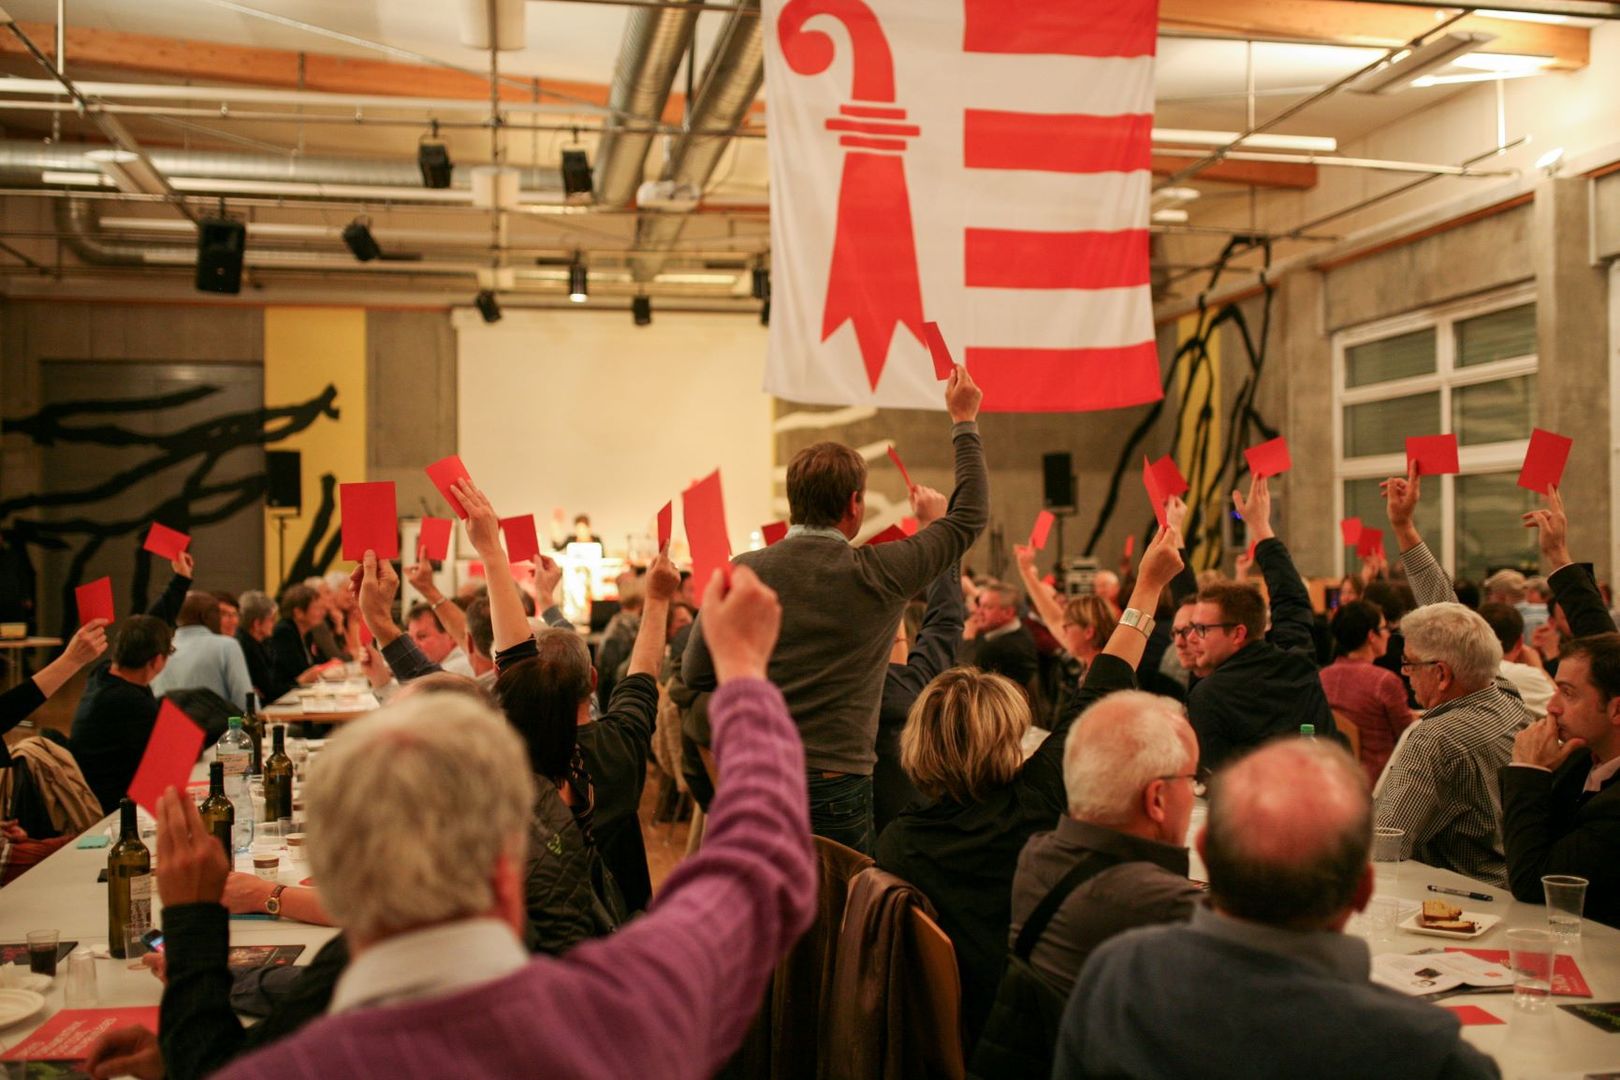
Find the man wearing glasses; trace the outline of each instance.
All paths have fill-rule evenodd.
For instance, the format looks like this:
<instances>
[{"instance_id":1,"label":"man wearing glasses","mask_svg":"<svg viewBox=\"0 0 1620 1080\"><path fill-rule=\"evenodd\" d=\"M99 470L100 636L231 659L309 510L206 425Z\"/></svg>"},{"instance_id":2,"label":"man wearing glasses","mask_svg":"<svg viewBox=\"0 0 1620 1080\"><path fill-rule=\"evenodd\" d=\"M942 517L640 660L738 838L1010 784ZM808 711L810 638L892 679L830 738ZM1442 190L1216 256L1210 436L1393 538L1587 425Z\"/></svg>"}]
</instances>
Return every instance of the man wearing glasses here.
<instances>
[{"instance_id":1,"label":"man wearing glasses","mask_svg":"<svg viewBox=\"0 0 1620 1080\"><path fill-rule=\"evenodd\" d=\"M1310 598L1285 546L1272 531L1268 479L1254 479L1246 497L1235 491L1232 498L1256 543L1255 558L1264 575L1271 599L1269 636L1266 632L1267 608L1259 592L1248 585L1223 580L1202 589L1187 628L1199 669L1209 673L1189 691L1188 716L1197 735L1203 765L1211 773L1236 756L1272 738L1299 733L1302 725L1311 724L1319 737L1336 737L1336 726L1321 683L1315 658Z\"/></svg>"}]
</instances>

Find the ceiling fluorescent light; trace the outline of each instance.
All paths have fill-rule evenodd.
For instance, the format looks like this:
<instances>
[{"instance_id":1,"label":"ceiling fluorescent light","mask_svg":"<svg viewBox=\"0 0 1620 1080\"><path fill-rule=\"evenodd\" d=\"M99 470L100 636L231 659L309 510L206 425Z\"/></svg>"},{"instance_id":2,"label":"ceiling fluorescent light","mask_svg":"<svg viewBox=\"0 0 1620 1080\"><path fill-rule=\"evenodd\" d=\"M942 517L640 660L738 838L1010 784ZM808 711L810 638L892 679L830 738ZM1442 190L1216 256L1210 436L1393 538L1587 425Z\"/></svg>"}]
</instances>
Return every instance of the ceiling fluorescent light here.
<instances>
[{"instance_id":1,"label":"ceiling fluorescent light","mask_svg":"<svg viewBox=\"0 0 1620 1080\"><path fill-rule=\"evenodd\" d=\"M1447 75L1432 75L1422 76L1412 81L1410 86L1414 88L1423 88L1446 85L1492 82L1531 77L1541 73L1533 71L1508 73L1481 72Z\"/></svg>"},{"instance_id":2,"label":"ceiling fluorescent light","mask_svg":"<svg viewBox=\"0 0 1620 1080\"><path fill-rule=\"evenodd\" d=\"M1491 9L1477 9L1473 12L1474 16L1503 20L1540 23L1558 25L1569 23L1571 19L1567 15L1548 13L1510 11Z\"/></svg>"},{"instance_id":3,"label":"ceiling fluorescent light","mask_svg":"<svg viewBox=\"0 0 1620 1080\"><path fill-rule=\"evenodd\" d=\"M112 180L101 174L68 171L46 170L41 173L41 183L49 187L62 186L107 187L115 186Z\"/></svg>"},{"instance_id":4,"label":"ceiling fluorescent light","mask_svg":"<svg viewBox=\"0 0 1620 1080\"><path fill-rule=\"evenodd\" d=\"M1455 66L1470 70L1510 74L1538 72L1551 66L1554 60L1552 56L1477 52L1456 58L1452 62Z\"/></svg>"},{"instance_id":5,"label":"ceiling fluorescent light","mask_svg":"<svg viewBox=\"0 0 1620 1080\"><path fill-rule=\"evenodd\" d=\"M1393 59L1349 87L1352 91L1365 94L1387 94L1403 88L1417 78L1435 71L1494 40L1496 35L1478 32L1449 32L1414 49L1404 50Z\"/></svg>"},{"instance_id":6,"label":"ceiling fluorescent light","mask_svg":"<svg viewBox=\"0 0 1620 1080\"><path fill-rule=\"evenodd\" d=\"M1200 198L1201 194L1198 189L1189 187L1170 187L1156 190L1152 194L1153 203L1176 204L1195 201Z\"/></svg>"},{"instance_id":7,"label":"ceiling fluorescent light","mask_svg":"<svg viewBox=\"0 0 1620 1080\"><path fill-rule=\"evenodd\" d=\"M1156 224L1185 224L1189 219L1188 211L1181 209L1166 208L1157 210L1152 213L1152 222Z\"/></svg>"},{"instance_id":8,"label":"ceiling fluorescent light","mask_svg":"<svg viewBox=\"0 0 1620 1080\"><path fill-rule=\"evenodd\" d=\"M1333 152L1337 150L1337 139L1330 137L1262 133L1250 136L1242 141L1241 146L1252 149L1268 149L1316 152ZM1235 131L1218 131L1154 128L1151 141L1156 145L1185 145L1219 147L1233 143L1243 133Z\"/></svg>"},{"instance_id":9,"label":"ceiling fluorescent light","mask_svg":"<svg viewBox=\"0 0 1620 1080\"><path fill-rule=\"evenodd\" d=\"M87 152L86 158L96 163L119 190L128 193L154 195L166 195L167 191L162 179L139 154L121 149L103 149Z\"/></svg>"}]
</instances>

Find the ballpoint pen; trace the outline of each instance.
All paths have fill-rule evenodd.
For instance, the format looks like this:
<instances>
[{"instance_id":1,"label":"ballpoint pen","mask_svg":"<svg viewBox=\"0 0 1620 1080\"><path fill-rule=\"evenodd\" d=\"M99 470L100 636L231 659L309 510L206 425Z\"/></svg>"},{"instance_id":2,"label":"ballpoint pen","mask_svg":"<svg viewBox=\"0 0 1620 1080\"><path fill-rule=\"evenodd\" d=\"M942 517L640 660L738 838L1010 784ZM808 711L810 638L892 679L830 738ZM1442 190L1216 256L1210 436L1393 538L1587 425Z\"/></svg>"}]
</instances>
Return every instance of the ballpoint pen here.
<instances>
[{"instance_id":1,"label":"ballpoint pen","mask_svg":"<svg viewBox=\"0 0 1620 1080\"><path fill-rule=\"evenodd\" d=\"M1480 901L1492 902L1495 898L1490 895L1434 885L1430 885L1426 888L1432 892L1447 894Z\"/></svg>"}]
</instances>

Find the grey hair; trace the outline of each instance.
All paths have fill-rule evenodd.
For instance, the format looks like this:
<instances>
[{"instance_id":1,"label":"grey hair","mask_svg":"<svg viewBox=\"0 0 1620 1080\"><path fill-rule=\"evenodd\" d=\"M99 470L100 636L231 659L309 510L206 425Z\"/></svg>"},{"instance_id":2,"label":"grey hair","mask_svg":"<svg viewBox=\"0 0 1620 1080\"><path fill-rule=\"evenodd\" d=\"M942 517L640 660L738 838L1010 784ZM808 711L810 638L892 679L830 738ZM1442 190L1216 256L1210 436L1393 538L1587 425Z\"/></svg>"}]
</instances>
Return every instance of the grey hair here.
<instances>
[{"instance_id":1,"label":"grey hair","mask_svg":"<svg viewBox=\"0 0 1620 1080\"><path fill-rule=\"evenodd\" d=\"M1140 691L1114 693L1090 706L1074 724L1065 742L1063 766L1070 815L1079 820L1107 826L1121 825L1131 820L1132 808L1152 779L1185 773L1192 761L1183 732L1191 734L1181 705L1172 699Z\"/></svg>"},{"instance_id":2,"label":"grey hair","mask_svg":"<svg viewBox=\"0 0 1620 1080\"><path fill-rule=\"evenodd\" d=\"M244 592L237 598L241 620L245 626L251 626L262 619L278 615L278 606L265 592L258 590L249 590Z\"/></svg>"},{"instance_id":3,"label":"grey hair","mask_svg":"<svg viewBox=\"0 0 1620 1080\"><path fill-rule=\"evenodd\" d=\"M1526 597L1527 578L1521 573L1511 569L1505 569L1497 572L1486 579L1483 586L1487 594L1504 596L1509 603L1519 603L1524 601Z\"/></svg>"},{"instance_id":4,"label":"grey hair","mask_svg":"<svg viewBox=\"0 0 1620 1080\"><path fill-rule=\"evenodd\" d=\"M347 589L351 579L350 573L340 570L332 570L327 573L324 578L325 585L335 592Z\"/></svg>"},{"instance_id":5,"label":"grey hair","mask_svg":"<svg viewBox=\"0 0 1620 1080\"><path fill-rule=\"evenodd\" d=\"M1482 689L1494 680L1503 658L1502 647L1490 625L1476 612L1458 603L1440 603L1423 606L1404 617L1401 626L1408 655L1417 655L1425 659L1443 661L1450 667L1459 686L1469 693Z\"/></svg>"},{"instance_id":6,"label":"grey hair","mask_svg":"<svg viewBox=\"0 0 1620 1080\"><path fill-rule=\"evenodd\" d=\"M505 853L522 867L535 788L524 744L499 712L465 695L440 693L417 694L343 727L311 765L307 794L309 856L323 899L339 924L361 940L369 941L415 928L486 913L496 904L491 880L499 857Z\"/></svg>"},{"instance_id":7,"label":"grey hair","mask_svg":"<svg viewBox=\"0 0 1620 1080\"><path fill-rule=\"evenodd\" d=\"M1001 607L1012 608L1016 609L1021 597L1020 591L1012 585L1001 581L993 579L980 585L980 593L990 593L995 595Z\"/></svg>"}]
</instances>

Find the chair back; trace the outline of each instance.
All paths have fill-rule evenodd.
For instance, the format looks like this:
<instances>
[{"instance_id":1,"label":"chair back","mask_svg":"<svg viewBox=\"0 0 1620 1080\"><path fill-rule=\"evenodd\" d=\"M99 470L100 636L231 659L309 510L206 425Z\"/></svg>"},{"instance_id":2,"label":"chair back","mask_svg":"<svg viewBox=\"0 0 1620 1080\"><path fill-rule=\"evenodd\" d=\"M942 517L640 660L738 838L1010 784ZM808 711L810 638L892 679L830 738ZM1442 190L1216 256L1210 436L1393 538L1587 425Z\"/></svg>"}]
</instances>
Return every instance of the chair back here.
<instances>
[{"instance_id":1,"label":"chair back","mask_svg":"<svg viewBox=\"0 0 1620 1080\"><path fill-rule=\"evenodd\" d=\"M1348 740L1351 754L1356 761L1361 762L1361 740L1358 726L1344 712L1334 709L1332 713L1338 732Z\"/></svg>"},{"instance_id":2,"label":"chair back","mask_svg":"<svg viewBox=\"0 0 1620 1080\"><path fill-rule=\"evenodd\" d=\"M908 1028L919 1035L918 1044L924 1058L925 1075L943 1080L962 1080L966 1073L961 1026L961 985L954 945L937 922L921 909L912 907L909 929L916 976L910 981L916 992L908 1001Z\"/></svg>"}]
</instances>

